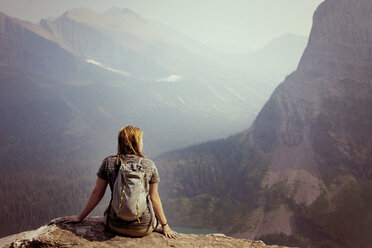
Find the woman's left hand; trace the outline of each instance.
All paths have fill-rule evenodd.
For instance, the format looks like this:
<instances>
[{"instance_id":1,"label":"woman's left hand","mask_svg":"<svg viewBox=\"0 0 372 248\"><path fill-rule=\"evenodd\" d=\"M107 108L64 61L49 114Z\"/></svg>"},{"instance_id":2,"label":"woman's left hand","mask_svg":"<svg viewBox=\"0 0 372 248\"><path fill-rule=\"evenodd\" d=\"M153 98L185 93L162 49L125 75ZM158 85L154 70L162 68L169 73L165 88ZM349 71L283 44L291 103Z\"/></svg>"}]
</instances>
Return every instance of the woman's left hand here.
<instances>
[{"instance_id":1,"label":"woman's left hand","mask_svg":"<svg viewBox=\"0 0 372 248\"><path fill-rule=\"evenodd\" d=\"M167 226L163 226L162 229L163 232L166 237L175 239L176 237L177 239L177 233L170 229L169 225L165 225Z\"/></svg>"},{"instance_id":2,"label":"woman's left hand","mask_svg":"<svg viewBox=\"0 0 372 248\"><path fill-rule=\"evenodd\" d=\"M82 219L78 216L68 216L60 218L57 222L60 223L78 223L82 221Z\"/></svg>"}]
</instances>

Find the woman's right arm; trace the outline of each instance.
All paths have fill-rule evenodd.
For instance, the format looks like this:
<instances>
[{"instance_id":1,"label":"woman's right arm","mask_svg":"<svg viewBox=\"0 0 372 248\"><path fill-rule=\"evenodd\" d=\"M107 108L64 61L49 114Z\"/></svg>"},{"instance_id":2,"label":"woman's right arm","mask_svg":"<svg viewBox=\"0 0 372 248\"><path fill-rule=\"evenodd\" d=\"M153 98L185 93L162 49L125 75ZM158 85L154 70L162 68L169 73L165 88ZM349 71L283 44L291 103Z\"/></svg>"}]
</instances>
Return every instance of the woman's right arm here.
<instances>
[{"instance_id":1,"label":"woman's right arm","mask_svg":"<svg viewBox=\"0 0 372 248\"><path fill-rule=\"evenodd\" d=\"M171 238L175 238L177 237L177 233L171 230L168 224L163 210L162 205L158 192L158 183L152 183L154 184L150 184L150 189L149 193L150 197L156 216L159 220L162 225L162 229L165 236Z\"/></svg>"},{"instance_id":2,"label":"woman's right arm","mask_svg":"<svg viewBox=\"0 0 372 248\"><path fill-rule=\"evenodd\" d=\"M95 207L100 201L104 195L105 193L108 182L98 177L97 178L96 184L95 186L86 204L86 205L79 215L73 216L67 216L62 218L57 221L59 222L68 222L77 223L82 221Z\"/></svg>"}]
</instances>

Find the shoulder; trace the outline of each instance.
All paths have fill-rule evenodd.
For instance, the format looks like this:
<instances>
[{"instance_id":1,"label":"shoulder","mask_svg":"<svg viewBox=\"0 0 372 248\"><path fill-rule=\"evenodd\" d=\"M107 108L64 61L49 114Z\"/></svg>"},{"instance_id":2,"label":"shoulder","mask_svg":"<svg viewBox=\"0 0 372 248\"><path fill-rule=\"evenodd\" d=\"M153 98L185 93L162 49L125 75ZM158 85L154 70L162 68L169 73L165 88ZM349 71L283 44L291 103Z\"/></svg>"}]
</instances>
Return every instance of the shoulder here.
<instances>
[{"instance_id":1,"label":"shoulder","mask_svg":"<svg viewBox=\"0 0 372 248\"><path fill-rule=\"evenodd\" d=\"M157 169L154 162L150 159L144 158L141 162L142 165L145 170L149 175L153 175L158 173L157 170Z\"/></svg>"},{"instance_id":2,"label":"shoulder","mask_svg":"<svg viewBox=\"0 0 372 248\"><path fill-rule=\"evenodd\" d=\"M110 175L115 171L115 164L116 156L109 156L104 159L103 160L96 175L102 179L103 179L107 181L110 179Z\"/></svg>"},{"instance_id":3,"label":"shoulder","mask_svg":"<svg viewBox=\"0 0 372 248\"><path fill-rule=\"evenodd\" d=\"M146 167L152 170L155 170L156 168L154 161L150 160L152 159L145 158L143 160L142 158L141 164Z\"/></svg>"},{"instance_id":4,"label":"shoulder","mask_svg":"<svg viewBox=\"0 0 372 248\"><path fill-rule=\"evenodd\" d=\"M159 174L154 162L152 160L148 159L142 159L144 160L143 164L147 164L145 166L145 170L147 170L149 177L149 184L151 184L159 182L160 180Z\"/></svg>"},{"instance_id":5,"label":"shoulder","mask_svg":"<svg viewBox=\"0 0 372 248\"><path fill-rule=\"evenodd\" d=\"M147 158L143 158L141 162L142 163L155 166L155 164L152 160Z\"/></svg>"},{"instance_id":6,"label":"shoulder","mask_svg":"<svg viewBox=\"0 0 372 248\"><path fill-rule=\"evenodd\" d=\"M104 159L103 160L101 166L102 167L106 168L106 169L114 166L115 165L116 157L115 155L110 155L112 156L109 156Z\"/></svg>"},{"instance_id":7,"label":"shoulder","mask_svg":"<svg viewBox=\"0 0 372 248\"><path fill-rule=\"evenodd\" d=\"M116 160L116 155L111 155L107 157L102 161L105 161L107 163L114 163Z\"/></svg>"}]
</instances>

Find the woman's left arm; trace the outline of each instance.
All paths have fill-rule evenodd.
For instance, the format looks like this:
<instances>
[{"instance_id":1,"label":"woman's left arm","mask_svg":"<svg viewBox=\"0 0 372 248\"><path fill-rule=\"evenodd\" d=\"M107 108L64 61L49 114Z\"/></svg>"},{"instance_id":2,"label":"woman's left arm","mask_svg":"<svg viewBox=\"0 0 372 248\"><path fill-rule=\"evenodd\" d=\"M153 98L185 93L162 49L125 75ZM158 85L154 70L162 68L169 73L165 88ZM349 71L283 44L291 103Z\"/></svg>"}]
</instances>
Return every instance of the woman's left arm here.
<instances>
[{"instance_id":1,"label":"woman's left arm","mask_svg":"<svg viewBox=\"0 0 372 248\"><path fill-rule=\"evenodd\" d=\"M67 216L62 218L57 222L66 222L77 223L82 221L95 207L100 201L104 195L105 193L108 182L98 177L97 178L96 184L84 208L79 215L73 216Z\"/></svg>"}]
</instances>

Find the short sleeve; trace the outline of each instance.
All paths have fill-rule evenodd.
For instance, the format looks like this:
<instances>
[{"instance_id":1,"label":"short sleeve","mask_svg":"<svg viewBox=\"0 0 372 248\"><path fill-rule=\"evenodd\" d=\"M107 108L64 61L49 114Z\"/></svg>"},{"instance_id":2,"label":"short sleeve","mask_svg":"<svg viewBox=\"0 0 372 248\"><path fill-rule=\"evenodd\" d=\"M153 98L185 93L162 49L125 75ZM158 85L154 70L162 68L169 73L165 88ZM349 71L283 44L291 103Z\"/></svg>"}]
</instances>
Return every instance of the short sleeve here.
<instances>
[{"instance_id":1,"label":"short sleeve","mask_svg":"<svg viewBox=\"0 0 372 248\"><path fill-rule=\"evenodd\" d=\"M96 174L98 177L106 181L108 181L107 168L107 163L108 165L107 159L104 159L102 162L102 163L97 173Z\"/></svg>"},{"instance_id":2,"label":"short sleeve","mask_svg":"<svg viewBox=\"0 0 372 248\"><path fill-rule=\"evenodd\" d=\"M151 178L149 182L150 184L157 183L161 180L160 179L158 171L156 167L154 166L153 172Z\"/></svg>"}]
</instances>

